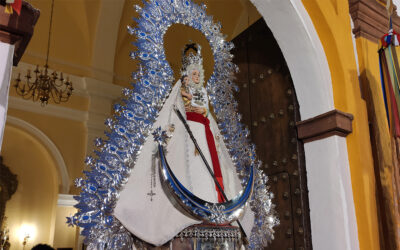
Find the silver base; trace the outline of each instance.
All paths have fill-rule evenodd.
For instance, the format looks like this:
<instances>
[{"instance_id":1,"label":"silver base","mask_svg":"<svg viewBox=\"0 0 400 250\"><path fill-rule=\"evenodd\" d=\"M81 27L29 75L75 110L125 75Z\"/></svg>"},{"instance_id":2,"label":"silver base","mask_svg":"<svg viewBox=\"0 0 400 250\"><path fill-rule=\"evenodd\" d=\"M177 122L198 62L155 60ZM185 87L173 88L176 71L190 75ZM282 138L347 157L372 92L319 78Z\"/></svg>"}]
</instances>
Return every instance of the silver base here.
<instances>
[{"instance_id":1,"label":"silver base","mask_svg":"<svg viewBox=\"0 0 400 250\"><path fill-rule=\"evenodd\" d=\"M240 231L238 227L228 226L199 225L194 225L185 229L181 232L173 239L169 242L159 247L155 247L142 241L136 241L135 246L137 249L162 250L236 250L241 249L242 245L241 235Z\"/></svg>"}]
</instances>

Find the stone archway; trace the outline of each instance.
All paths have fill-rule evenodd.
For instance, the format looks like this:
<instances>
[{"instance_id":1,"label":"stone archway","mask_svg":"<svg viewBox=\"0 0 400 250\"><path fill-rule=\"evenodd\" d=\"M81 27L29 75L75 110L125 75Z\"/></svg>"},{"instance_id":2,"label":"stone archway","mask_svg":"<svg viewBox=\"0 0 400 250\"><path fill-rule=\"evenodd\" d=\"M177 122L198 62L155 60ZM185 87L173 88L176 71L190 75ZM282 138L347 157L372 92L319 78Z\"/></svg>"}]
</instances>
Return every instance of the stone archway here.
<instances>
[{"instance_id":1,"label":"stone archway","mask_svg":"<svg viewBox=\"0 0 400 250\"><path fill-rule=\"evenodd\" d=\"M57 170L59 177L60 175L61 188L60 192L65 194L69 194L70 183L68 171L64 160L60 152L55 144L40 130L31 124L21 119L11 116L7 116L7 123L14 126L21 128L34 136L39 139L40 142L47 148L54 159L56 163L58 169Z\"/></svg>"},{"instance_id":2,"label":"stone archway","mask_svg":"<svg viewBox=\"0 0 400 250\"><path fill-rule=\"evenodd\" d=\"M357 226L351 181L346 138L337 136L332 136L327 138L306 143L304 147L307 172L307 181L309 192L310 218L311 224L312 244L314 249L359 249ZM300 107L300 113L302 121L328 112L334 109L333 94L331 76L326 56L316 31L306 10L300 0L282 1L251 0L263 17L279 45L290 71Z\"/></svg>"}]
</instances>

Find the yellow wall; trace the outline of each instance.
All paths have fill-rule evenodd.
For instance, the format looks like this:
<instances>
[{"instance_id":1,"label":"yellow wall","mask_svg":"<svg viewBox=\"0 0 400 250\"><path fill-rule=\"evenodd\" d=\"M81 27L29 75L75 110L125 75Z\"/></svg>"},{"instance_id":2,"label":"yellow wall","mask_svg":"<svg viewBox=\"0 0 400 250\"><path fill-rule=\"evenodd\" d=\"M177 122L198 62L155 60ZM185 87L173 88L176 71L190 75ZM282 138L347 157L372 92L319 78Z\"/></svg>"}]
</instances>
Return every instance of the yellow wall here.
<instances>
[{"instance_id":1,"label":"yellow wall","mask_svg":"<svg viewBox=\"0 0 400 250\"><path fill-rule=\"evenodd\" d=\"M365 103L361 98L351 34L348 0L332 0L328 1L302 0L316 28L326 53L332 77L335 107L340 110L353 114L355 118L353 122L353 133L347 137L351 175L361 249L379 249L379 243L375 191L375 182ZM56 1L54 13L52 44L50 54L52 67L67 73L83 76L92 76L93 48L101 4L101 0L79 1L65 1ZM10 109L9 114L29 122L44 132L56 144L66 163L71 182L82 175L83 163L86 152L87 129L84 123ZM228 10L226 6L227 1L205 0L207 1L194 0L198 3L203 2L208 5L207 12L223 24L222 32L228 35L229 41L261 17L248 0L230 0ZM134 48L131 44L134 38L126 33L126 26L132 23L131 18L136 15L132 6L136 3L141 4L139 0L126 0L121 19L116 48L104 48L115 49L114 72L114 83L125 86L129 86L130 73L136 69L136 65L129 57L129 52ZM25 166L17 164L29 158L16 157L18 153L28 149L32 152L40 151L33 164L38 164L38 169L47 168L56 169L52 159L34 138L22 131L8 126L6 130L2 153L6 164L21 167ZM29 63L43 65L46 49L51 1L31 0L32 4L42 11L32 39L22 60ZM210 74L212 62L204 37L200 34L188 28L176 26L166 33L166 53L176 74L180 66L180 48L190 38L199 41L203 44L206 64L206 75ZM368 41L357 40L357 49L369 52L364 54L359 51L360 69L374 69L377 58L372 51L377 51ZM73 109L88 110L89 100L78 96L72 96L71 102L62 105ZM48 214L55 215L55 198L50 196L47 203ZM50 176L39 184L48 185L60 185ZM373 79L379 80L376 70L370 72ZM27 205L23 203L19 209L26 209ZM25 198L18 198L20 202L25 202ZM40 239L44 242L50 242L50 239ZM23 176L26 172L17 169ZM35 168L26 168L27 173ZM73 187L71 193L78 193ZM57 242L63 242L62 239L57 238ZM44 190L41 186L37 190ZM36 190L32 197L36 197ZM21 210L21 215L26 212ZM12 90L11 95L15 95Z\"/></svg>"},{"instance_id":2,"label":"yellow wall","mask_svg":"<svg viewBox=\"0 0 400 250\"><path fill-rule=\"evenodd\" d=\"M393 155L391 138L387 120L386 113L381 85L378 54L377 52L378 44L361 37L357 39L357 47L360 70L360 79L363 91L365 95L370 100L369 109L371 117L371 128L376 135L375 140L376 150L375 154L377 163L378 174L378 178L382 187L381 193L379 194L384 201L385 205L382 209L381 214L385 214L385 221L381 223L387 226L389 231L385 234L385 238L380 241L390 238L393 242L386 242L387 245L400 244L398 231L400 227L396 222L396 205L395 193L393 185L395 164L393 162Z\"/></svg>"},{"instance_id":3,"label":"yellow wall","mask_svg":"<svg viewBox=\"0 0 400 250\"><path fill-rule=\"evenodd\" d=\"M215 21L221 22L222 26L222 33L227 35L227 40L231 40L256 21L261 17L254 6L247 0L232 0L226 1L204 0L195 0L194 2L198 4L205 3L207 6L207 14L213 16ZM129 56L130 51L136 50L131 43L134 42L134 37L127 33L126 28L128 25L135 26L131 17L139 17L132 6L135 4L142 5L140 0L126 0L121 19L120 28L117 42L114 66L114 83L124 86L129 86L130 77L131 73L137 69L137 65ZM204 59L205 73L211 75L213 67L213 61L211 57L211 51L207 51L208 44L204 36L199 32L183 25L174 25L167 31L164 42L168 59L174 72L176 77L179 75L180 67L181 51L184 45L188 43L189 39L200 44L205 48L206 54Z\"/></svg>"},{"instance_id":4,"label":"yellow wall","mask_svg":"<svg viewBox=\"0 0 400 250\"><path fill-rule=\"evenodd\" d=\"M66 217L72 216L76 213L77 209L70 207L58 206L56 210L55 230L53 247L56 248L74 248L76 244L76 236L77 227L69 227L66 223Z\"/></svg>"},{"instance_id":5,"label":"yellow wall","mask_svg":"<svg viewBox=\"0 0 400 250\"><path fill-rule=\"evenodd\" d=\"M126 27L133 24L132 17L137 16L132 5L137 4L142 5L142 0L114 0L119 2L124 1L124 7L121 17L117 16L100 16L100 11L103 3L99 0L90 0L82 1L74 0L70 1L62 0L55 0L50 51L50 68L69 74L81 76L94 77L96 69L94 59L94 53L101 53L101 51L95 52L94 48L97 31L103 28L98 26L99 22L99 18L120 18L120 22L117 43L116 47L107 47L103 50L115 50L114 69L114 83L124 86L129 86L129 79L131 72L136 69L135 63L129 58L129 52L134 48L131 44L133 37L128 34ZM227 0L223 1L207 0L204 1L196 0L194 2L199 4L204 2L207 6L208 13L223 24L222 32L228 35L227 39L229 40L233 38L261 17L249 0ZM35 27L34 33L25 53L21 60L27 63L44 66L47 49L47 43L49 28L51 5L51 0L31 0L30 2L34 7L39 9L41 13L40 17ZM228 1L229 3L229 11L226 11ZM182 30L179 34L183 35L186 31ZM107 26L102 29L108 29Z\"/></svg>"},{"instance_id":6,"label":"yellow wall","mask_svg":"<svg viewBox=\"0 0 400 250\"><path fill-rule=\"evenodd\" d=\"M378 127L380 131L379 135L381 138L383 144L387 144L386 145L389 150L391 147L391 142L384 104L383 94L382 93L380 76L379 63L379 59L377 51L378 49L378 44L368 40L365 38L360 37L356 39L357 50L359 62L360 74L361 79L369 82L364 82L361 84L367 84L371 88L371 92L376 96L373 98L374 104L374 108L376 108L375 114L377 117ZM391 150L381 152L385 154L381 157L386 161L384 165L392 165L392 159Z\"/></svg>"},{"instance_id":7,"label":"yellow wall","mask_svg":"<svg viewBox=\"0 0 400 250\"><path fill-rule=\"evenodd\" d=\"M17 175L18 181L18 189L7 204L5 216L8 217L7 222L10 232L10 237L11 249L15 250L22 249L21 228L25 225L33 226L34 230L33 238L29 240L25 249L29 249L36 244L41 243L52 244L54 231L55 215L58 190L58 181L55 163L45 147L34 137L21 129L11 126L6 126L5 131L2 152L5 165L9 167L12 172Z\"/></svg>"},{"instance_id":8,"label":"yellow wall","mask_svg":"<svg viewBox=\"0 0 400 250\"><path fill-rule=\"evenodd\" d=\"M91 76L91 72L93 45L96 32L98 18L100 7L100 0L81 1L75 0L70 1L60 0L55 0L54 6L53 23L50 50L50 67L57 70L62 70L67 73L82 76ZM44 65L47 48L47 42L49 30L51 7L51 0L32 0L28 2L40 10L40 17L35 27L34 33L25 53L21 60L28 63L35 64Z\"/></svg>"},{"instance_id":9,"label":"yellow wall","mask_svg":"<svg viewBox=\"0 0 400 250\"><path fill-rule=\"evenodd\" d=\"M2 155L6 164L19 176L20 187L8 206L9 225L12 225L11 234L24 222L36 224L39 229L36 239L31 241L27 247L32 247L33 243L52 243L54 237L54 247L70 247L75 229L65 229L65 213L69 213L69 209L54 208L61 180L57 165L47 149L31 135L25 131L7 125L4 136ZM87 77L93 77L93 69L94 48L102 4L102 0L55 0L50 52L50 68L59 71L63 71L65 75L70 74ZM9 108L8 115L19 118L31 124L44 133L56 146L64 159L70 179L71 194L76 194L80 191L73 186L74 179L82 176L86 151L87 128L85 123ZM230 40L261 17L249 0L233 0L223 1L207 0L208 13L223 24L222 32L228 35L226 39ZM114 82L125 86L129 85L128 79L132 71L136 69L134 63L129 57L129 52L134 48L130 43L133 38L126 32L126 25L132 24L131 18L136 15L133 8L133 4L142 4L141 0L117 0L125 2L120 24L118 38L116 47L105 47L104 50L115 50L114 73ZM206 76L210 76L213 66L213 62L209 46L202 34L190 28L177 25L169 30L165 36L167 56L177 76L179 72L181 50L184 44L190 39L202 43L206 72ZM51 0L30 0L33 6L40 9L41 15L35 27L34 34L21 61L31 64L43 66L45 62L50 16ZM69 101L58 106L81 111L88 111L91 99L73 94ZM21 99L15 92L11 81L10 96ZM14 73L21 73L22 79L26 72L16 67ZM18 244L12 235L11 241L13 245L12 250ZM46 175L38 176L46 168ZM229 11L226 11L226 2L229 2ZM203 1L195 0L198 4ZM110 18L119 18L114 16Z\"/></svg>"},{"instance_id":10,"label":"yellow wall","mask_svg":"<svg viewBox=\"0 0 400 250\"><path fill-rule=\"evenodd\" d=\"M379 239L377 213L375 194L375 178L373 170L373 163L368 124L367 114L365 103L361 98L360 89L352 41L349 9L347 0L333 0L329 1L307 0L302 1L311 18L319 36L325 51L329 65L331 73L335 107L340 110L354 115L353 127L353 131L347 138L347 143L354 200L357 220L360 249L379 249Z\"/></svg>"},{"instance_id":11,"label":"yellow wall","mask_svg":"<svg viewBox=\"0 0 400 250\"><path fill-rule=\"evenodd\" d=\"M37 114L19 110L9 109L7 114L26 121L45 133L48 138L54 143L60 152L65 162L70 179L70 186L71 188L70 193L77 194L78 190L74 187L73 182L75 179L82 176L82 171L84 167L84 159L86 155L86 147L87 129L84 123L45 115ZM4 140L2 145L6 148L8 141ZM7 131L4 132L5 136L7 135ZM22 147L23 143L19 146Z\"/></svg>"}]
</instances>

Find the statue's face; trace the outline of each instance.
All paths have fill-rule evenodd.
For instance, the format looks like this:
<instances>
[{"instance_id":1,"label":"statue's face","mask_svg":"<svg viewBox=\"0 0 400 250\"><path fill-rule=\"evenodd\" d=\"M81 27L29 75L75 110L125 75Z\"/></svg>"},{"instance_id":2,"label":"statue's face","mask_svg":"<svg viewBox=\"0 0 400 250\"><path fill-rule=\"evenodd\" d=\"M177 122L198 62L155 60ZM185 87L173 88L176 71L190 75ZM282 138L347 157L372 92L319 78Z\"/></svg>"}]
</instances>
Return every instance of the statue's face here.
<instances>
[{"instance_id":1,"label":"statue's face","mask_svg":"<svg viewBox=\"0 0 400 250\"><path fill-rule=\"evenodd\" d=\"M183 84L185 87L188 83L189 78L186 76L183 78Z\"/></svg>"},{"instance_id":2,"label":"statue's face","mask_svg":"<svg viewBox=\"0 0 400 250\"><path fill-rule=\"evenodd\" d=\"M196 70L196 69L192 71L191 74L192 81L196 84L199 84L200 80L200 74L199 70Z\"/></svg>"}]
</instances>

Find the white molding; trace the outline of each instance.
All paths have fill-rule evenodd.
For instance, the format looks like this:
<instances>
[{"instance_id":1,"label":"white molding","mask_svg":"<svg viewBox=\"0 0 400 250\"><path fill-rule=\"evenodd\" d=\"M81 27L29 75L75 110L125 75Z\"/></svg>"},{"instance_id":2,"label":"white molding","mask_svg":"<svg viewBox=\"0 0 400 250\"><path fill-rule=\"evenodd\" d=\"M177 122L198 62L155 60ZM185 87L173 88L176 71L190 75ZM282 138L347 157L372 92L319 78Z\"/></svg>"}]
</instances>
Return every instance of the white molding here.
<instances>
[{"instance_id":1,"label":"white molding","mask_svg":"<svg viewBox=\"0 0 400 250\"><path fill-rule=\"evenodd\" d=\"M59 206L72 207L78 203L73 197L73 195L65 194L58 194L58 198L57 205Z\"/></svg>"},{"instance_id":2,"label":"white molding","mask_svg":"<svg viewBox=\"0 0 400 250\"><path fill-rule=\"evenodd\" d=\"M99 78L103 81L107 81L112 82L114 78L121 81L125 81L129 82L130 78L124 75L120 75L116 74L108 69L102 69L98 67L92 66L90 67L69 62L55 57L49 56L49 65L56 64L62 66L68 69L68 68L86 72L91 73ZM46 55L30 51L26 51L25 54L33 58L39 59L45 61ZM20 68L20 64L28 64L20 61L17 68ZM114 62L114 58L109 61ZM108 44L107 45L108 47L112 47ZM97 52L101 54L101 51ZM34 69L36 65L33 67ZM117 38L117 36L114 37ZM92 55L95 56L95 54ZM43 65L38 65L41 66ZM67 74L70 75L72 74Z\"/></svg>"},{"instance_id":3,"label":"white molding","mask_svg":"<svg viewBox=\"0 0 400 250\"><path fill-rule=\"evenodd\" d=\"M333 136L320 140L312 141L304 145L305 152L309 195L310 213L313 249L321 249L332 250L341 249L346 250L359 249L358 235L350 173L350 169L348 163L348 155L346 138L338 136Z\"/></svg>"},{"instance_id":4,"label":"white molding","mask_svg":"<svg viewBox=\"0 0 400 250\"><path fill-rule=\"evenodd\" d=\"M70 74L64 74L64 77L69 77L72 82L74 90L73 91L73 95L88 97L88 94L85 88L85 84L84 79L83 77L77 76ZM13 66L12 78L15 79L17 78L19 72L21 75L21 79L25 81L25 76L28 70L31 70L31 72L36 69L36 65L31 64L23 62L19 62L19 63L17 67ZM52 74L53 70L51 67L49 70L50 74L51 72ZM39 67L43 68L43 65L39 65Z\"/></svg>"},{"instance_id":5,"label":"white molding","mask_svg":"<svg viewBox=\"0 0 400 250\"><path fill-rule=\"evenodd\" d=\"M7 43L0 42L0 153L1 149L4 131L7 113L8 107L8 100L10 83L10 79L13 59L14 50L14 46Z\"/></svg>"},{"instance_id":6,"label":"white molding","mask_svg":"<svg viewBox=\"0 0 400 250\"><path fill-rule=\"evenodd\" d=\"M45 107L42 107L39 102L34 102L31 100L25 100L21 97L17 97L11 96L9 98L9 108L30 112L45 115L66 119L71 120L82 122L86 122L88 119L88 115L86 111L81 111L69 108L67 108L55 105L49 104Z\"/></svg>"},{"instance_id":7,"label":"white molding","mask_svg":"<svg viewBox=\"0 0 400 250\"><path fill-rule=\"evenodd\" d=\"M9 102L9 107L13 109L21 110L39 114L71 120L75 121L84 122L87 128L88 134L86 149L89 153L93 148L93 139L96 137L103 137L105 128L104 121L111 115L113 103L122 96L122 87L117 85L92 78L67 74L73 84L74 90L73 95L81 96L89 99L89 107L87 111L83 111L64 107L57 105L49 104L45 107L41 107L40 103L35 103L30 100L25 100L20 97L10 97ZM13 78L15 79L20 72L23 77L29 68L32 72L37 66L31 64L20 62L18 66L13 68Z\"/></svg>"},{"instance_id":8,"label":"white molding","mask_svg":"<svg viewBox=\"0 0 400 250\"><path fill-rule=\"evenodd\" d=\"M356 64L357 72L357 76L360 77L360 70L358 56L356 41L355 34L352 32L351 31L352 35L352 40L354 55L355 60ZM354 23L352 18L349 12L349 17L351 28L352 31L354 29Z\"/></svg>"},{"instance_id":9,"label":"white molding","mask_svg":"<svg viewBox=\"0 0 400 250\"><path fill-rule=\"evenodd\" d=\"M83 70L84 71L92 73L100 73L100 74L108 76L107 78L113 77L114 73L107 70L104 70L96 67L90 66L92 67L81 65L76 64L78 63L69 62L69 61L49 56L49 65L56 64L65 67L81 71ZM43 66L46 59L46 55L44 54L30 51L26 51L25 54L30 57L43 60Z\"/></svg>"},{"instance_id":10,"label":"white molding","mask_svg":"<svg viewBox=\"0 0 400 250\"><path fill-rule=\"evenodd\" d=\"M334 109L333 93L331 81L331 76L329 67L324 50L318 35L308 14L300 0L273 1L255 0L251 0L265 20L268 26L271 30L286 60L294 85L300 106L301 118L305 120L327 112Z\"/></svg>"},{"instance_id":11,"label":"white molding","mask_svg":"<svg viewBox=\"0 0 400 250\"><path fill-rule=\"evenodd\" d=\"M64 74L64 77L68 76L72 82L74 90L73 91L73 95L75 95L89 98L93 94L106 98L112 99L116 99L121 96L123 87L116 85L111 82L107 82L99 80L93 78L77 76L72 74ZM13 67L12 79L16 79L19 73L21 73L21 78L25 79L24 76L29 68L32 72L37 66L32 64L20 62L17 67ZM52 69L49 69L49 72L52 73Z\"/></svg>"},{"instance_id":12,"label":"white molding","mask_svg":"<svg viewBox=\"0 0 400 250\"><path fill-rule=\"evenodd\" d=\"M400 15L400 8L399 10L400 6L400 0L393 0L393 4L397 7L396 9L397 15Z\"/></svg>"},{"instance_id":13,"label":"white molding","mask_svg":"<svg viewBox=\"0 0 400 250\"><path fill-rule=\"evenodd\" d=\"M51 140L51 139L35 126L19 118L8 115L7 118L6 123L21 128L34 136L42 142L44 146L48 149L50 153L53 157L56 163L59 176L60 176L61 186L61 193L68 193L70 186L69 176L67 168L64 160L59 150L55 144Z\"/></svg>"},{"instance_id":14,"label":"white molding","mask_svg":"<svg viewBox=\"0 0 400 250\"><path fill-rule=\"evenodd\" d=\"M93 95L113 100L115 100L121 97L122 95L122 91L123 87L110 83L109 83L92 78L82 78L85 83L85 89L90 96L94 96Z\"/></svg>"},{"instance_id":15,"label":"white molding","mask_svg":"<svg viewBox=\"0 0 400 250\"><path fill-rule=\"evenodd\" d=\"M68 75L73 83L74 89L73 95L76 95L89 98L90 106L88 111L83 111L64 107L57 105L49 104L43 108L37 101L36 103L29 100L25 100L20 97L10 97L9 102L9 107L15 109L41 114L88 123L90 127L104 128L103 124L105 119L111 114L112 107L111 106L113 102L122 96L122 87L121 86L91 78L72 75ZM20 72L23 76L28 69L34 70L36 66L31 64L20 62L18 66L13 69L13 76L14 80Z\"/></svg>"},{"instance_id":16,"label":"white molding","mask_svg":"<svg viewBox=\"0 0 400 250\"><path fill-rule=\"evenodd\" d=\"M129 83L129 85L131 88L131 84L130 84L132 81L132 80L129 76L123 75L119 75L115 74L114 77L114 79L120 81L120 82L124 82Z\"/></svg>"},{"instance_id":17,"label":"white molding","mask_svg":"<svg viewBox=\"0 0 400 250\"><path fill-rule=\"evenodd\" d=\"M92 66L100 70L95 71L93 75L98 79L103 79L111 82L113 81L115 56L119 31L120 30L121 18L123 13L125 1L122 0L118 1L101 0L99 15L96 30L93 47L92 60ZM111 48L105 50L104 48Z\"/></svg>"},{"instance_id":18,"label":"white molding","mask_svg":"<svg viewBox=\"0 0 400 250\"><path fill-rule=\"evenodd\" d=\"M309 192L310 218L311 223L312 243L314 249L334 250L339 249L347 250L359 249L357 225L350 174L346 139L338 136L333 136L328 138L304 144L307 175L307 181ZM334 104L331 75L328 63L322 44L310 18L301 0L274 1L270 0L251 0L267 23L280 47L290 71L300 108L300 115L303 120L319 115L334 109Z\"/></svg>"}]
</instances>

